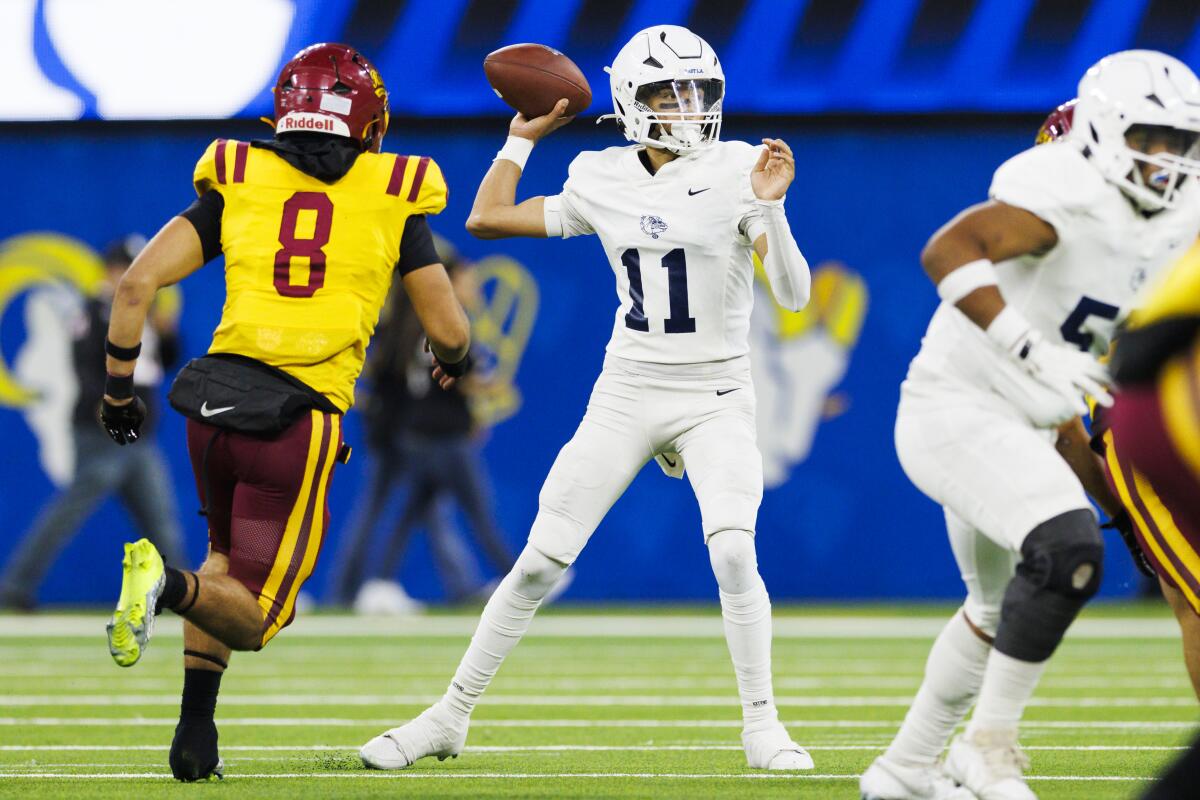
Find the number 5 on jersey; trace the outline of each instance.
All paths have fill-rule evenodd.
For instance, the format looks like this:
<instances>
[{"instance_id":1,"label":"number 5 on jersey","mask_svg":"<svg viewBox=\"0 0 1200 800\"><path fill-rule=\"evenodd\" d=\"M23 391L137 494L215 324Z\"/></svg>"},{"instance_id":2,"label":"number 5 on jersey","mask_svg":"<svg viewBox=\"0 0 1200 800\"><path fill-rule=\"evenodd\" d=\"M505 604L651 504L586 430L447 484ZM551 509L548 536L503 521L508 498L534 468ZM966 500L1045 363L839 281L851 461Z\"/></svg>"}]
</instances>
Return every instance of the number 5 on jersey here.
<instances>
[{"instance_id":1,"label":"number 5 on jersey","mask_svg":"<svg viewBox=\"0 0 1200 800\"><path fill-rule=\"evenodd\" d=\"M274 258L274 286L279 294L287 297L304 298L312 297L325 283L326 255L322 249L329 241L333 215L333 204L326 194L319 192L296 192L284 203L278 240L281 245ZM308 259L309 270L306 284L292 285L291 278L292 260L297 257ZM301 212L310 212L307 216L311 221L312 236L302 236L300 232Z\"/></svg>"},{"instance_id":2,"label":"number 5 on jersey","mask_svg":"<svg viewBox=\"0 0 1200 800\"><path fill-rule=\"evenodd\" d=\"M661 266L668 271L668 285L670 317L664 320L664 329L667 334L692 333L696 331L696 318L689 316L689 307L685 250L678 248L670 251L662 257ZM627 270L631 303L631 309L625 316L625 323L628 328L644 332L649 332L649 323L644 310L644 294L641 267L641 253L637 248L630 248L621 253L621 261Z\"/></svg>"}]
</instances>

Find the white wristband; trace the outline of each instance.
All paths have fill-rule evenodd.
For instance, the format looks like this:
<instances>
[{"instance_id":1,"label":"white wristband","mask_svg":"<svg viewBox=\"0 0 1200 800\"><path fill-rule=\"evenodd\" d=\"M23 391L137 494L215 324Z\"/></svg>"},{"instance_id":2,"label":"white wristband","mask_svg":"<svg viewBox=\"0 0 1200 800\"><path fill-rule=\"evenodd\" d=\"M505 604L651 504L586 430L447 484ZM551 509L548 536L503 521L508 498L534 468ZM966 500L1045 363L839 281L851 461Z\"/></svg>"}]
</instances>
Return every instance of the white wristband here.
<instances>
[{"instance_id":1,"label":"white wristband","mask_svg":"<svg viewBox=\"0 0 1200 800\"><path fill-rule=\"evenodd\" d=\"M498 152L494 160L504 159L513 162L523 171L534 146L533 140L510 135L503 146Z\"/></svg>"},{"instance_id":2,"label":"white wristband","mask_svg":"<svg viewBox=\"0 0 1200 800\"><path fill-rule=\"evenodd\" d=\"M936 286L939 297L945 302L952 305L956 304L975 290L987 286L997 286L997 281L993 263L986 258L970 262L955 269L945 276Z\"/></svg>"},{"instance_id":3,"label":"white wristband","mask_svg":"<svg viewBox=\"0 0 1200 800\"><path fill-rule=\"evenodd\" d=\"M1006 351L1013 352L1018 343L1031 331L1032 326L1021 314L1010 306L1006 307L995 317L986 329L988 337ZM1014 354L1024 358L1025 354Z\"/></svg>"}]
</instances>

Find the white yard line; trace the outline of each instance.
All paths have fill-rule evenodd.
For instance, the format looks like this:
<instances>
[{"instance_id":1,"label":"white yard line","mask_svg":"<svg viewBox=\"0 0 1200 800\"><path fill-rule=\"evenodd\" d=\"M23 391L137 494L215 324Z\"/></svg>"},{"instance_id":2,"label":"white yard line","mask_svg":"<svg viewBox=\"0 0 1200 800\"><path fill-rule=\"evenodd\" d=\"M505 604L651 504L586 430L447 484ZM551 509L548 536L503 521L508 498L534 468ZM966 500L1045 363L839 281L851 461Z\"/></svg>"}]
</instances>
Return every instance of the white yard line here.
<instances>
[{"instance_id":1,"label":"white yard line","mask_svg":"<svg viewBox=\"0 0 1200 800\"><path fill-rule=\"evenodd\" d=\"M595 745L556 744L552 745L465 746L464 753L581 752L642 752L743 751L740 745ZM155 745L115 746L98 745L2 745L0 752L167 752L170 747ZM1190 749L1185 745L1134 746L1130 745L1077 745L1073 746L1021 746L1026 751L1104 752L1110 751L1135 752L1180 751ZM225 754L233 752L278 752L282 753L329 752L357 752L361 744L347 745L256 746L221 746L220 751ZM887 742L875 744L805 744L806 749L813 752L880 751L887 747ZM37 766L125 766L121 764L40 764ZM240 757L236 760L279 760L276 758L257 758Z\"/></svg>"},{"instance_id":2,"label":"white yard line","mask_svg":"<svg viewBox=\"0 0 1200 800\"><path fill-rule=\"evenodd\" d=\"M610 691L699 690L723 689L733 691L736 686L735 678L731 674L719 676L675 677L655 676L633 677L498 677L496 687L502 690ZM777 690L879 689L902 689L916 691L922 676L899 677L889 670L888 674L820 677L775 677L774 684ZM1039 683L1039 691L1126 689L1146 689L1191 691L1191 683L1183 676L1157 678L1046 678ZM239 670L231 674L229 682L242 692L259 688L274 692L310 690L323 693L329 688L330 678L301 678L249 676ZM75 677L77 673L67 671L54 675L29 671L22 677L39 678L56 688L64 688L72 691L126 689L130 682L128 674L123 672L104 676ZM407 689L426 688L439 691L444 688L450 671L417 675L379 672L377 684L402 686ZM165 678L138 678L136 682L138 690L177 690L182 683L179 675ZM72 675L68 684L63 686L62 675ZM365 676L355 669L356 680ZM11 674L0 669L0 677Z\"/></svg>"},{"instance_id":3,"label":"white yard line","mask_svg":"<svg viewBox=\"0 0 1200 800\"><path fill-rule=\"evenodd\" d=\"M556 614L535 618L530 637L723 638L723 623L714 603L714 613L704 615ZM300 619L288 629L288 638L311 637L470 637L478 623L478 614L417 617L366 617L346 615L313 615ZM778 616L773 624L775 638L894 639L923 639L936 637L949 617L892 617L872 615L816 615L799 617ZM92 636L103 627L106 613L91 615L0 616L0 637L20 638L66 636ZM1179 631L1175 620L1165 616L1158 618L1083 618L1072 626L1068 639L1138 638L1143 639L1178 639ZM176 617L163 617L156 625L156 635L178 637L182 624Z\"/></svg>"},{"instance_id":4,"label":"white yard line","mask_svg":"<svg viewBox=\"0 0 1200 800\"><path fill-rule=\"evenodd\" d=\"M505 773L425 772L414 771L384 772L349 771L333 773L274 773L240 774L226 779L237 781L249 779L323 779L346 780L372 779L397 780L459 780L463 779L512 780L562 779L716 780L858 780L859 775L789 773L785 774L757 773L717 773L701 774L679 773ZM0 772L0 778L67 780L91 779L98 780L155 779L174 780L170 774L161 772L113 773L57 773L51 772L29 773ZM1148 776L1047 776L1028 775L1025 780L1034 781L1139 782L1145 782L1154 779Z\"/></svg>"},{"instance_id":5,"label":"white yard line","mask_svg":"<svg viewBox=\"0 0 1200 800\"><path fill-rule=\"evenodd\" d=\"M702 728L742 728L741 720L635 719L476 719L471 722L472 728ZM0 717L0 726L61 727L137 727L176 726L178 717L140 717ZM1191 731L1197 728L1195 720L1143 721L1120 720L1112 721L1027 720L1022 722L1022 730L1058 729L1142 731L1152 733L1172 731ZM392 727L402 720L393 717L368 719L285 717L219 717L220 726L273 727ZM794 729L818 728L893 730L899 727L901 720L870 720L786 719L787 724Z\"/></svg>"},{"instance_id":6,"label":"white yard line","mask_svg":"<svg viewBox=\"0 0 1200 800\"><path fill-rule=\"evenodd\" d=\"M492 706L547 707L721 707L737 702L733 694L709 695L535 695L489 694L486 702ZM223 709L232 706L343 707L433 704L441 697L441 692L424 694L225 694L220 698ZM0 707L119 707L178 706L179 693L155 694L110 694L0 695ZM1176 696L1095 697L1035 697L1028 704L1032 707L1061 708L1196 708L1196 697L1180 695ZM798 695L776 694L776 704L783 708L908 707L912 701L912 695Z\"/></svg>"}]
</instances>

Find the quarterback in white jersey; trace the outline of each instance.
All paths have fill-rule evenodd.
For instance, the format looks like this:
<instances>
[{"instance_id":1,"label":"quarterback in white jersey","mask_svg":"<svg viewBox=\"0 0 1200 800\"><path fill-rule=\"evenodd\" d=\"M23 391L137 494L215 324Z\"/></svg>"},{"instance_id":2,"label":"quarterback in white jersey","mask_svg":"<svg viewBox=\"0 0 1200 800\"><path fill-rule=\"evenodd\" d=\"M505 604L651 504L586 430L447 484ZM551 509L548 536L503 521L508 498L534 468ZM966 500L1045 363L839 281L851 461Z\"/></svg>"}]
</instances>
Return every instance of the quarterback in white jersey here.
<instances>
[{"instance_id":1,"label":"quarterback in white jersey","mask_svg":"<svg viewBox=\"0 0 1200 800\"><path fill-rule=\"evenodd\" d=\"M933 645L922 686L894 742L861 778L862 797L872 800L956 798L966 789L985 800L1033 799L1021 773L1027 762L1016 741L1019 720L1045 665L1078 612L1099 587L1104 543L1085 488L1108 495L1093 456L1081 459L1055 447L1059 426L1079 426L1087 395L1109 405L1107 372L1096 357L1105 354L1118 326L1135 304L1139 289L1176 260L1200 231L1200 82L1186 65L1159 52L1127 51L1101 59L1081 80L1072 129L1063 139L1019 153L995 171L988 202L966 210L936 233L921 256L942 300L902 387L895 440L901 464L915 485L943 507L951 544L967 589L967 600ZM934 767L952 732L973 704L976 709L964 734L952 741L944 766L949 782Z\"/></svg>"},{"instance_id":2,"label":"quarterback in white jersey","mask_svg":"<svg viewBox=\"0 0 1200 800\"><path fill-rule=\"evenodd\" d=\"M754 394L747 351L754 278L752 252L761 256L780 304L799 310L809 299L809 269L789 230L781 203L795 173L790 151L781 140L764 140L765 148L719 140L724 77L712 48L694 33L676 26L656 26L635 34L609 67L616 120L632 146L582 153L573 162L561 194L515 202L516 186L535 141L568 121L563 99L550 114L529 121L518 113L510 127L510 137L480 185L467 228L482 238L597 235L616 277L619 304L603 368L577 432L559 454L543 486L529 542L484 609L481 621L444 697L413 721L375 738L361 749L363 762L374 768L403 769L424 756L456 756L465 742L470 714L505 657L525 632L540 602L578 555L606 513L646 463L656 457L665 471L680 478L685 468L701 509L703 532L716 578L743 711L742 741L750 767L768 769L812 769L812 760L779 722L772 690L770 601L758 572L753 538L762 490L762 461L755 441Z\"/></svg>"}]
</instances>

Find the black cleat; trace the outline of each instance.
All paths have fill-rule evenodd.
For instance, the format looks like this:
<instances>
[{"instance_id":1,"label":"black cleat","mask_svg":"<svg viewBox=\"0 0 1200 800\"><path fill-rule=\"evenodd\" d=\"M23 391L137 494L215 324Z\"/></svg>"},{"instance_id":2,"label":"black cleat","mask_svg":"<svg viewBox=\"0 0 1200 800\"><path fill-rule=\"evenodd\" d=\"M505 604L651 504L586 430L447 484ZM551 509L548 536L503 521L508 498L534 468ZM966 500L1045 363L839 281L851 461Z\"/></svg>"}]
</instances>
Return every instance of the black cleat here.
<instances>
[{"instance_id":1,"label":"black cleat","mask_svg":"<svg viewBox=\"0 0 1200 800\"><path fill-rule=\"evenodd\" d=\"M169 755L169 763L174 777L178 780L188 782L223 779L223 763L218 754L218 733L214 720L185 720L181 719L176 728Z\"/></svg>"}]
</instances>

